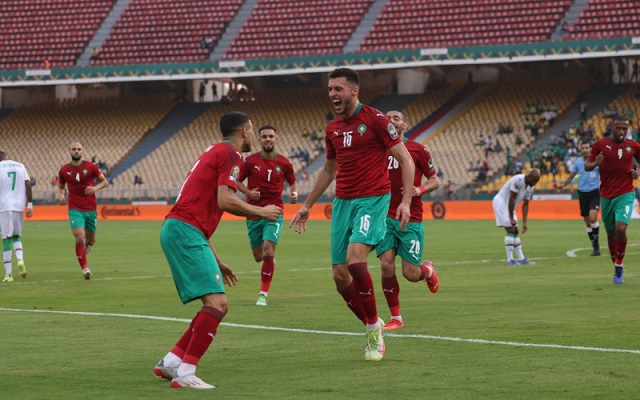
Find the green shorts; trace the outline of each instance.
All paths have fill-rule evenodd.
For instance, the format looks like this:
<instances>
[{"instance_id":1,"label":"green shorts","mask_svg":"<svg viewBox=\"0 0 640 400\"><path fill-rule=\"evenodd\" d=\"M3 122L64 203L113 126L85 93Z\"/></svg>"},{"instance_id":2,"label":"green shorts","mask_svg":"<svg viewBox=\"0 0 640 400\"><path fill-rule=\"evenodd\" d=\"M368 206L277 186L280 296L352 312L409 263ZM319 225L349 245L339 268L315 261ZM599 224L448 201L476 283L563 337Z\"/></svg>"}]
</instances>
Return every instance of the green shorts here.
<instances>
[{"instance_id":1,"label":"green shorts","mask_svg":"<svg viewBox=\"0 0 640 400\"><path fill-rule=\"evenodd\" d=\"M622 222L628 225L631 219L635 196L632 191L610 199L601 198L602 219L606 230L611 231L615 230L616 222Z\"/></svg>"},{"instance_id":2,"label":"green shorts","mask_svg":"<svg viewBox=\"0 0 640 400\"><path fill-rule=\"evenodd\" d=\"M422 259L424 236L424 226L422 222L409 222L403 232L400 227L400 221L387 216L386 222L387 226L387 231L383 241L376 246L376 256L378 257L385 252L391 249L396 249L396 255L398 255L404 260L414 265L419 265Z\"/></svg>"},{"instance_id":3,"label":"green shorts","mask_svg":"<svg viewBox=\"0 0 640 400\"><path fill-rule=\"evenodd\" d=\"M264 241L269 241L277 244L281 235L281 230L284 218L281 214L277 221L269 221L264 219L252 220L247 220L246 222L251 248L254 249L262 245Z\"/></svg>"},{"instance_id":4,"label":"green shorts","mask_svg":"<svg viewBox=\"0 0 640 400\"><path fill-rule=\"evenodd\" d=\"M160 243L171 270L176 288L181 300L184 304L200 298L205 295L213 293L224 293L224 284L219 267L209 244L204 235L197 229L191 225L177 219L169 218L163 224L160 234Z\"/></svg>"},{"instance_id":5,"label":"green shorts","mask_svg":"<svg viewBox=\"0 0 640 400\"><path fill-rule=\"evenodd\" d=\"M72 230L76 228L83 228L89 232L96 232L97 226L97 211L82 211L73 209L69 209L68 211L70 226Z\"/></svg>"},{"instance_id":6,"label":"green shorts","mask_svg":"<svg viewBox=\"0 0 640 400\"><path fill-rule=\"evenodd\" d=\"M348 244L353 243L361 243L375 246L383 239L387 229L386 224L386 218L390 201L390 192L384 195L361 198L347 199L334 199L333 204L331 231L331 252L332 264L346 264Z\"/></svg>"}]
</instances>

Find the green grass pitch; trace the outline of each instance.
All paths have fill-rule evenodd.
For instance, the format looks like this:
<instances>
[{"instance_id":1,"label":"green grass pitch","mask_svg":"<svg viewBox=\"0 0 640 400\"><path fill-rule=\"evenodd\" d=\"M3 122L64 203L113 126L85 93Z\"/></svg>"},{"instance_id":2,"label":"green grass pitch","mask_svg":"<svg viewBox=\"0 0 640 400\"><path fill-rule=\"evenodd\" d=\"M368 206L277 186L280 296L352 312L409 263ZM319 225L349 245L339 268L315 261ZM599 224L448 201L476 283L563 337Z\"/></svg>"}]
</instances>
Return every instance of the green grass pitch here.
<instances>
[{"instance_id":1,"label":"green grass pitch","mask_svg":"<svg viewBox=\"0 0 640 400\"><path fill-rule=\"evenodd\" d=\"M525 254L538 264L519 268L506 267L503 240L505 234L490 221L426 221L425 256L433 260L441 280L440 292L431 295L424 283L409 283L400 276L402 312L406 327L386 335L387 355L379 364L364 361L365 332L334 289L329 258L329 221L310 221L307 232L299 236L286 227L276 253L276 269L267 307L254 306L259 287L259 264L252 259L244 222L223 222L212 240L222 258L239 273L239 285L227 290L230 309L213 343L198 367L198 376L218 387L213 391L179 390L153 377L153 366L175 343L200 305L181 305L158 241L161 222L99 222L96 245L88 257L94 280L84 281L75 257L73 239L66 222L26 222L22 237L29 277L21 279L14 262L15 283L0 285L1 357L0 399L426 399L640 399L640 322L639 221L632 221L628 230L629 242L624 285L612 285L613 268L607 256L589 257L590 249L582 220L569 221L530 221L528 232L522 236ZM369 262L375 283L380 316L386 320L390 316L380 288L379 267L373 254ZM605 233L601 240L603 253L607 253Z\"/></svg>"}]
</instances>

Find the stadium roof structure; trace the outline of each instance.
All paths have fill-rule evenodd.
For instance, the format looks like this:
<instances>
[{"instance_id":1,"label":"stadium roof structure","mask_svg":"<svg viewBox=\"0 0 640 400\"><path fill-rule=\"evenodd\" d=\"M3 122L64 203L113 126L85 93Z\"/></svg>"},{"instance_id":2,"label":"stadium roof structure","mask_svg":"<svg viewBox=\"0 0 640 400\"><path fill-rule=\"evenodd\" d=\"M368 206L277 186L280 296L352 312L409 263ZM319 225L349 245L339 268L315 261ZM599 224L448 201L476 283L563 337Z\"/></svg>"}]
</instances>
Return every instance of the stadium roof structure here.
<instances>
[{"instance_id":1,"label":"stadium roof structure","mask_svg":"<svg viewBox=\"0 0 640 400\"><path fill-rule=\"evenodd\" d=\"M392 69L429 66L502 64L511 63L635 56L640 56L640 37L625 37L612 39L594 39L543 43L499 45L457 48L435 48L369 53L356 53L322 56L242 60L224 60L209 62L170 64L157 64L86 67L0 71L0 87L11 87L92 83L209 79L234 78L246 77L286 75L325 72L344 66L359 70Z\"/></svg>"}]
</instances>

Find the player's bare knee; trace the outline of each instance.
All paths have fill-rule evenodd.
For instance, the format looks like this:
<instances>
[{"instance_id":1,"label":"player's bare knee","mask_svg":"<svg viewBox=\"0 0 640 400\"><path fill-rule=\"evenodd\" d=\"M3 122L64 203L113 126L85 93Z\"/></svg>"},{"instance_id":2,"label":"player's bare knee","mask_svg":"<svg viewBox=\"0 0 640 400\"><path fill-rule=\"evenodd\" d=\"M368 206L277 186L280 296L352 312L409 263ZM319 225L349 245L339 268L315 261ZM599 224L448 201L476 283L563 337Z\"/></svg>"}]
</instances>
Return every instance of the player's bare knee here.
<instances>
[{"instance_id":1,"label":"player's bare knee","mask_svg":"<svg viewBox=\"0 0 640 400\"><path fill-rule=\"evenodd\" d=\"M411 282L415 282L419 281L420 275L419 266L418 268L417 266L415 271L406 269L404 269L404 267L402 272L404 278Z\"/></svg>"},{"instance_id":2,"label":"player's bare knee","mask_svg":"<svg viewBox=\"0 0 640 400\"><path fill-rule=\"evenodd\" d=\"M395 275L395 264L391 263L381 262L381 274L383 278L389 278Z\"/></svg>"}]
</instances>

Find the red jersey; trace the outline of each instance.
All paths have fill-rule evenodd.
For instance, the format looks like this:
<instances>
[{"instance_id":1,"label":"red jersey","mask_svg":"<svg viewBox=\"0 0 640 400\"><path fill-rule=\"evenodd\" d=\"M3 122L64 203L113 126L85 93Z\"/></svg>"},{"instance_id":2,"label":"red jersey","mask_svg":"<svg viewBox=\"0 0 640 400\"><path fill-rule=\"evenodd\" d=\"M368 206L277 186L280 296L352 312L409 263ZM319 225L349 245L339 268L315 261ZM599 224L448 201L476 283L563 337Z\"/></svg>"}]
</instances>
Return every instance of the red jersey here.
<instances>
[{"instance_id":1,"label":"red jersey","mask_svg":"<svg viewBox=\"0 0 640 400\"><path fill-rule=\"evenodd\" d=\"M330 122L327 126L325 139L327 152L326 159L336 159L337 164L336 187L336 197L346 199L376 196L388 193L390 189L386 158L387 149L402 141L389 119L381 112L369 106L359 104L353 116L345 118L339 117Z\"/></svg>"},{"instance_id":2,"label":"red jersey","mask_svg":"<svg viewBox=\"0 0 640 400\"><path fill-rule=\"evenodd\" d=\"M597 155L601 153L604 155L604 159L599 166L601 183L600 188L600 196L606 199L611 199L620 195L634 191L633 179L631 175L631 171L634 167L633 159L640 162L640 144L632 140L626 139L619 143L614 141L608 137L604 137L593 144L591 152L588 158L589 161L594 161Z\"/></svg>"},{"instance_id":3,"label":"red jersey","mask_svg":"<svg viewBox=\"0 0 640 400\"><path fill-rule=\"evenodd\" d=\"M202 232L207 239L211 237L218 225L223 212L219 207L217 201L217 196L221 186L227 186L236 189L238 180L243 163L243 156L232 143L225 141L208 147L195 163L187 175L177 198L176 204L172 208L166 218L175 218L193 226Z\"/></svg>"},{"instance_id":4,"label":"red jersey","mask_svg":"<svg viewBox=\"0 0 640 400\"><path fill-rule=\"evenodd\" d=\"M89 186L95 186L95 179L102 175L100 169L93 163L83 159L78 166L67 164L61 167L59 174L59 179L60 183L66 183L68 190L68 208L81 211L95 211L97 208L97 202L95 194L91 195L85 195L85 189Z\"/></svg>"},{"instance_id":5,"label":"red jersey","mask_svg":"<svg viewBox=\"0 0 640 400\"><path fill-rule=\"evenodd\" d=\"M248 203L257 206L275 205L283 208L282 194L285 179L290 186L296 181L292 164L288 159L278 153L273 160L266 159L262 155L260 151L247 157L240 174L239 181L241 182L248 178L247 189L252 190L258 188L260 192L260 198L257 200L247 199ZM260 219L256 217L249 217L246 219Z\"/></svg>"},{"instance_id":6,"label":"red jersey","mask_svg":"<svg viewBox=\"0 0 640 400\"><path fill-rule=\"evenodd\" d=\"M423 175L430 178L436 174L436 172L430 154L427 149L420 144L412 140L405 139L404 143L412 158L415 165L415 171L413 185L417 187L421 185ZM387 165L391 186L391 198L388 216L392 218L396 217L397 208L402 200L402 171L397 160L388 152L387 155ZM421 196L414 196L412 199L410 209L411 214L410 218L410 222L422 222L423 216L423 208Z\"/></svg>"}]
</instances>

